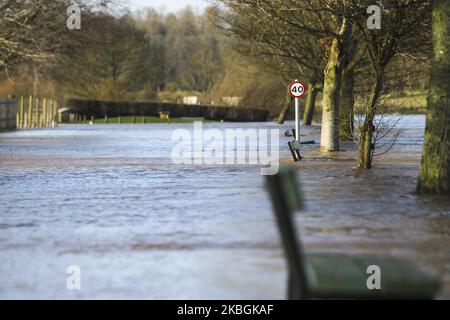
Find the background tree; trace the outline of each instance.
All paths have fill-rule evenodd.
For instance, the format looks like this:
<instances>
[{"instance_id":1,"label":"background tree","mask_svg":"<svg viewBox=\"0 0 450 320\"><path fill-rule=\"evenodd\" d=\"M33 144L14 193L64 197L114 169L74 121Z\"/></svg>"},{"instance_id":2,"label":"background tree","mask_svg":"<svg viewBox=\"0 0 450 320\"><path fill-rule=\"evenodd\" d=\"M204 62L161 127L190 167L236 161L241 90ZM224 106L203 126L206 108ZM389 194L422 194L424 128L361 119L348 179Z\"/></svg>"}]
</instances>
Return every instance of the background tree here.
<instances>
[{"instance_id":1,"label":"background tree","mask_svg":"<svg viewBox=\"0 0 450 320\"><path fill-rule=\"evenodd\" d=\"M182 11L177 15L172 14L166 17L167 34L166 38L167 58L167 82L173 86L182 90L193 90L205 93L212 87L214 80L221 70L222 64L222 59L219 45L218 32L209 20L207 12L201 17L195 15L192 10L188 8Z\"/></svg>"},{"instance_id":2,"label":"background tree","mask_svg":"<svg viewBox=\"0 0 450 320\"><path fill-rule=\"evenodd\" d=\"M364 72L362 65L368 60L365 59L367 51L365 42L361 38L356 28L352 28L353 33L348 43L349 48L347 58L343 67L342 76L339 107L339 134L341 139L348 140L353 138L354 126L355 118L354 120L355 106L355 79L359 73Z\"/></svg>"},{"instance_id":3,"label":"background tree","mask_svg":"<svg viewBox=\"0 0 450 320\"><path fill-rule=\"evenodd\" d=\"M350 61L348 57L352 32L352 26L348 18L335 9L336 5L324 0L296 0L280 1L258 0L246 0L242 1L226 1L232 9L233 6L245 9L250 8L250 11L262 12L254 19L262 19L267 16L267 21L277 22L282 34L287 37L292 36L299 43L309 38L314 44L315 38L327 44L327 59L323 73L324 82L323 87L321 149L325 151L339 151L339 107L342 76L346 61ZM298 46L288 46L293 42L283 43L278 42L280 32L273 42L273 45L292 53L298 51ZM270 30L269 23L264 30ZM302 33L302 37L295 37Z\"/></svg>"},{"instance_id":4,"label":"background tree","mask_svg":"<svg viewBox=\"0 0 450 320\"><path fill-rule=\"evenodd\" d=\"M152 44L145 31L137 28L133 20L128 15L118 18L102 13L94 13L83 16L83 29L76 33L71 35L71 40L54 69L55 77L63 86L68 94L75 95L79 97L112 100L124 100L131 94L143 90L149 95L158 88L161 73L158 57L163 54L158 46Z\"/></svg>"},{"instance_id":5,"label":"background tree","mask_svg":"<svg viewBox=\"0 0 450 320\"><path fill-rule=\"evenodd\" d=\"M422 45L427 42L424 39L428 34L426 30L429 25L430 0L387 0L383 2L382 25L381 30L372 30L368 29L366 24L367 20L362 15L354 14L358 12L365 12L371 1L359 1L349 0L341 4L342 14L357 27L362 34L367 45L368 56L371 64L374 78L374 82L370 91L370 98L365 107L365 119L363 124L358 128L360 136L358 163L358 169L367 169L371 168L375 147L374 140L374 120L377 113L377 108L384 84L384 79L388 66L394 57L407 53L412 54Z\"/></svg>"},{"instance_id":6,"label":"background tree","mask_svg":"<svg viewBox=\"0 0 450 320\"><path fill-rule=\"evenodd\" d=\"M10 69L21 63L37 63L54 56L60 46L62 41L61 36L64 32L65 22L65 14L67 6L67 1L58 1L40 0L30 1L8 0L2 0L0 3L0 68L8 74Z\"/></svg>"},{"instance_id":7,"label":"background tree","mask_svg":"<svg viewBox=\"0 0 450 320\"><path fill-rule=\"evenodd\" d=\"M166 39L168 31L168 27L164 21L165 17L154 9L149 9L141 14L139 14L135 17L136 25L147 33L147 38L150 43L152 55L145 58L151 60L154 68L153 73L155 75L154 90L158 92L164 89L167 76L167 66L168 62L167 53L167 46Z\"/></svg>"},{"instance_id":8,"label":"background tree","mask_svg":"<svg viewBox=\"0 0 450 320\"><path fill-rule=\"evenodd\" d=\"M211 17L214 17L216 9L212 7L206 9L205 13L199 18L199 35L197 41L198 48L188 57L188 61L189 69L184 76L185 81L190 84L190 87L205 94L212 88L216 79L223 69L223 61L222 52L220 46L221 36L219 31L211 21Z\"/></svg>"},{"instance_id":9,"label":"background tree","mask_svg":"<svg viewBox=\"0 0 450 320\"><path fill-rule=\"evenodd\" d=\"M220 18L225 24L222 28L229 34L233 35L237 41L237 50L242 53L264 62L272 72L279 74L284 81L286 87L295 78L306 80L308 84L308 95L306 101L303 121L305 125L311 125L317 93L323 88L323 69L325 62L325 49L321 45L319 36L305 32L302 28L292 28L288 22L279 18L282 2L240 1L224 1L228 9ZM278 119L278 123L283 123L289 108L292 108L290 96L288 93L285 105ZM292 11L292 14L304 20L309 19L301 12Z\"/></svg>"}]
</instances>

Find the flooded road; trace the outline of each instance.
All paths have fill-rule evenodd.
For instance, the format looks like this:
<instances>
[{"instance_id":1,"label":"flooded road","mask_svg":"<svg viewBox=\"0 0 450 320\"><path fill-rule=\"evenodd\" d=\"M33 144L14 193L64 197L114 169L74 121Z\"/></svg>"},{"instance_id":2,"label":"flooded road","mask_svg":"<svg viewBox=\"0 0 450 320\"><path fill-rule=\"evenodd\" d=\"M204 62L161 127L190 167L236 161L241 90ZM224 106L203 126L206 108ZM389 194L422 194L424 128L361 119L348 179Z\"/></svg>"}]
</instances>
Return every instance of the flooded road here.
<instances>
[{"instance_id":1,"label":"flooded road","mask_svg":"<svg viewBox=\"0 0 450 320\"><path fill-rule=\"evenodd\" d=\"M271 207L258 165L185 165L172 163L171 152L175 144L171 139L172 130L179 128L193 130L193 124L153 124L149 125L63 125L56 129L0 133L0 298L69 298L204 299L281 299L285 297L286 270ZM306 159L297 165L307 202L307 209L296 216L304 246L310 250L391 255L412 261L416 265L441 277L444 286L440 298L450 298L450 203L449 199L415 196L414 191L419 164L424 125L424 116L409 116L402 119L407 126L393 150L375 160L375 167L368 172L354 171L355 146L349 142L341 145L345 151L333 156L317 153L318 145L307 145L303 153ZM204 128L279 128L282 162L290 162L286 138L280 134L294 125L290 122L281 127L270 123L242 124L213 123L204 124ZM66 268L71 265L81 266L81 290L68 290ZM302 128L303 138L319 141L320 127Z\"/></svg>"}]
</instances>

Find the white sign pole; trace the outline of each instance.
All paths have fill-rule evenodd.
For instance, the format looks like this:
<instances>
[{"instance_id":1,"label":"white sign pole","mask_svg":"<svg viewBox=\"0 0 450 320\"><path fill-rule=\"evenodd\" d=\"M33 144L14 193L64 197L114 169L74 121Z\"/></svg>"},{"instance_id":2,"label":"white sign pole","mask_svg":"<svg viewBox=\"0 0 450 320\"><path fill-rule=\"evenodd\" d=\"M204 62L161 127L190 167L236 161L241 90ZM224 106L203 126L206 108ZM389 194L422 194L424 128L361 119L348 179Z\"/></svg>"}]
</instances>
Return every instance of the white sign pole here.
<instances>
[{"instance_id":1,"label":"white sign pole","mask_svg":"<svg viewBox=\"0 0 450 320\"><path fill-rule=\"evenodd\" d=\"M300 100L299 98L295 98L295 138L299 143L300 141Z\"/></svg>"},{"instance_id":2,"label":"white sign pole","mask_svg":"<svg viewBox=\"0 0 450 320\"><path fill-rule=\"evenodd\" d=\"M304 96L307 90L305 85L296 79L289 87L289 91L295 102L295 134L294 141L288 143L295 162L301 159L300 150L300 98Z\"/></svg>"}]
</instances>

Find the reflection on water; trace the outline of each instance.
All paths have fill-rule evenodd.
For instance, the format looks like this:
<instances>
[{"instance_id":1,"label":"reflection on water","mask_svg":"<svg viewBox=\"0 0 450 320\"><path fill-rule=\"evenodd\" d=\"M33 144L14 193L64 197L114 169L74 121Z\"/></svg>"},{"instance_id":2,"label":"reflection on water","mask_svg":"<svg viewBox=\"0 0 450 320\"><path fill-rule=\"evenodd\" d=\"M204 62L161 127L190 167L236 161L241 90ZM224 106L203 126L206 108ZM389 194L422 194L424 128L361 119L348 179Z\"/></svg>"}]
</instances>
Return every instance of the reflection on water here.
<instances>
[{"instance_id":1,"label":"reflection on water","mask_svg":"<svg viewBox=\"0 0 450 320\"><path fill-rule=\"evenodd\" d=\"M170 141L171 131L180 127L192 130L192 125L102 125L86 126L66 125L54 130L21 131L0 134L0 298L236 298L283 298L285 294L285 267L271 208L258 167L246 165L236 166L196 166L171 164L170 153L174 143ZM374 169L368 172L353 171L354 147L350 142L342 144L345 151L332 156L317 153L317 145L304 146L305 161L297 164L307 201L307 209L296 216L306 249L352 253L388 254L411 260L419 266L441 276L445 282L442 297L450 298L450 202L446 199L415 196L414 190L420 157L424 120L422 116L405 117L407 127L393 151L377 159ZM79 292L66 290L66 267L74 264L82 269L82 288ZM221 129L233 127L279 128L272 124L224 124L204 124ZM306 137L319 141L319 126L301 129ZM290 162L286 144L288 138L281 137L283 162ZM282 133L293 124L279 127Z\"/></svg>"}]
</instances>

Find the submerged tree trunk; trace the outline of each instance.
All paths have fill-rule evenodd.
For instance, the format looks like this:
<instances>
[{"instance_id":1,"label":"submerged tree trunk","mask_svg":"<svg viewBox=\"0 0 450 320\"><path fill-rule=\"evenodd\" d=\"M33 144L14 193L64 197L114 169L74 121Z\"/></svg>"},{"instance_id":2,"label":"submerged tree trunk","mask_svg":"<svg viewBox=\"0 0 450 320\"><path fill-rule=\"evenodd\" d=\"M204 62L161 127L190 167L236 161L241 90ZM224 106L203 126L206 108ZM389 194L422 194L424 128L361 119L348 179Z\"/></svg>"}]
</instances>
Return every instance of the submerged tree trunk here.
<instances>
[{"instance_id":1,"label":"submerged tree trunk","mask_svg":"<svg viewBox=\"0 0 450 320\"><path fill-rule=\"evenodd\" d=\"M311 125L315 108L315 104L317 95L319 91L317 84L313 83L309 83L307 96L306 103L303 116L303 124L308 126Z\"/></svg>"},{"instance_id":2,"label":"submerged tree trunk","mask_svg":"<svg viewBox=\"0 0 450 320\"><path fill-rule=\"evenodd\" d=\"M277 124L283 124L285 121L288 114L290 107L291 109L292 98L290 94L291 93L287 93L285 101L285 105L279 115L277 119Z\"/></svg>"},{"instance_id":3,"label":"submerged tree trunk","mask_svg":"<svg viewBox=\"0 0 450 320\"><path fill-rule=\"evenodd\" d=\"M324 73L324 84L322 108L322 117L321 140L320 147L323 152L331 151L339 151L339 102L340 80L339 59L341 55L341 48L339 48L338 40L334 38L331 48L327 64Z\"/></svg>"},{"instance_id":4,"label":"submerged tree trunk","mask_svg":"<svg viewBox=\"0 0 450 320\"><path fill-rule=\"evenodd\" d=\"M340 138L348 140L352 139L354 127L354 72L353 68L349 69L346 69L343 71L341 88L339 108L340 127L339 128Z\"/></svg>"},{"instance_id":5,"label":"submerged tree trunk","mask_svg":"<svg viewBox=\"0 0 450 320\"><path fill-rule=\"evenodd\" d=\"M359 145L358 169L370 169L372 165L373 154L375 146L373 144L374 120L376 113L376 109L378 101L382 91L383 85L383 78L384 70L382 70L377 72L376 82L375 83L372 90L368 105L367 104L365 115L365 119L363 125L361 129L361 139Z\"/></svg>"},{"instance_id":6,"label":"submerged tree trunk","mask_svg":"<svg viewBox=\"0 0 450 320\"><path fill-rule=\"evenodd\" d=\"M450 8L447 0L433 0L433 29L434 53L431 68L430 87L428 97L427 116L422 161L418 179L417 191L420 193L429 193L446 195L450 194L450 83L448 79L450 72Z\"/></svg>"},{"instance_id":7,"label":"submerged tree trunk","mask_svg":"<svg viewBox=\"0 0 450 320\"><path fill-rule=\"evenodd\" d=\"M322 118L321 139L320 148L322 152L339 151L339 100L343 63L345 61L347 41L351 33L351 26L345 17L342 21L341 28L339 32L340 39L333 39L327 63L324 72L324 83L322 109Z\"/></svg>"}]
</instances>

